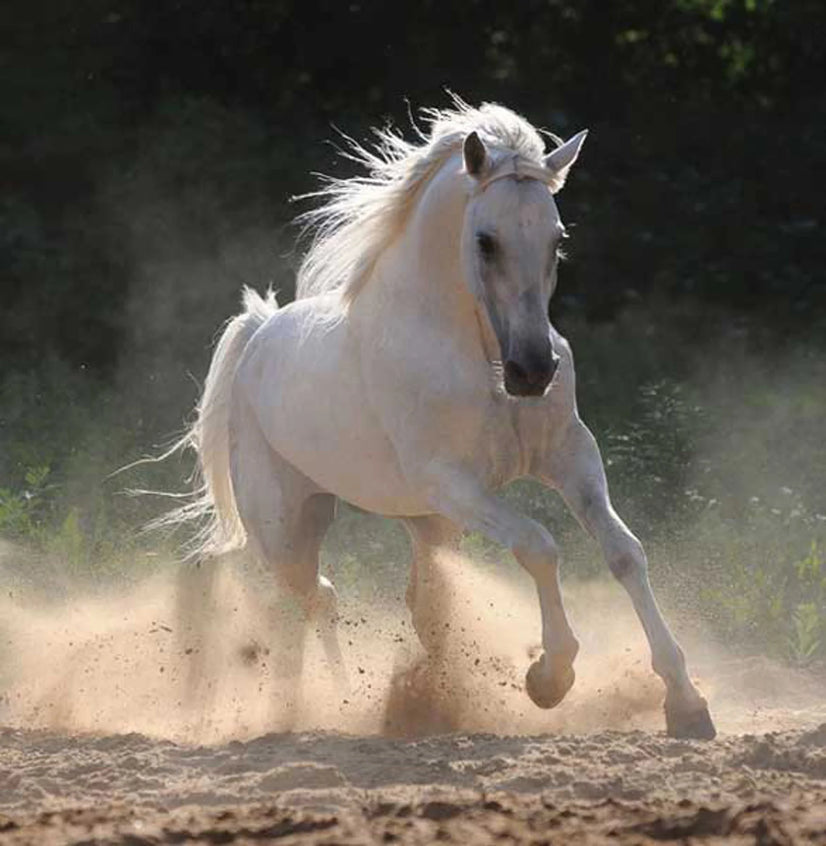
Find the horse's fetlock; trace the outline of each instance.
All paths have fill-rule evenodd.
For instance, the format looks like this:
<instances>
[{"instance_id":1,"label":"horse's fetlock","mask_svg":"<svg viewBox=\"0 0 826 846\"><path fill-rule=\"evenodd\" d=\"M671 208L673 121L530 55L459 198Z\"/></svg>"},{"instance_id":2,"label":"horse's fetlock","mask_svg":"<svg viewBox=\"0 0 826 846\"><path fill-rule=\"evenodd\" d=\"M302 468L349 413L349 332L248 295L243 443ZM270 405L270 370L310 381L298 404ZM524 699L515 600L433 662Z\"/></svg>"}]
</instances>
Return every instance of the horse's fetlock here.
<instances>
[{"instance_id":1,"label":"horse's fetlock","mask_svg":"<svg viewBox=\"0 0 826 846\"><path fill-rule=\"evenodd\" d=\"M664 679L669 687L680 688L687 686L689 690L694 690L687 677L684 650L675 642L672 648L665 653L652 655L651 664L653 671L659 676Z\"/></svg>"},{"instance_id":2,"label":"horse's fetlock","mask_svg":"<svg viewBox=\"0 0 826 846\"><path fill-rule=\"evenodd\" d=\"M580 646L579 642L575 636L571 635L570 638L566 638L560 642L554 643L553 648L544 650L544 661L550 667L567 667L573 664L578 654Z\"/></svg>"},{"instance_id":3,"label":"horse's fetlock","mask_svg":"<svg viewBox=\"0 0 826 846\"><path fill-rule=\"evenodd\" d=\"M562 650L562 655L571 663L573 663L578 654L580 648L580 644L576 637L572 636L570 640L565 645Z\"/></svg>"}]
</instances>

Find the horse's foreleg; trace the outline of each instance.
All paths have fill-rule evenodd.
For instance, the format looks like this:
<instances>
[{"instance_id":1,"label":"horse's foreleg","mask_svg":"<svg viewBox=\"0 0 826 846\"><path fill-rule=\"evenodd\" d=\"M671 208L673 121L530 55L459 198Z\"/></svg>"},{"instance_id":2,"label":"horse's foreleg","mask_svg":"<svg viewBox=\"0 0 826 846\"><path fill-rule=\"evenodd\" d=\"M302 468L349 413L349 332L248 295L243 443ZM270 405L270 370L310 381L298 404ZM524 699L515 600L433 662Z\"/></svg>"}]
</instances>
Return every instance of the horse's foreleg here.
<instances>
[{"instance_id":1,"label":"horse's foreleg","mask_svg":"<svg viewBox=\"0 0 826 846\"><path fill-rule=\"evenodd\" d=\"M574 420L563 440L539 475L559 490L571 510L586 530L599 542L611 572L627 591L643 627L651 649L653 670L666 682L665 711L668 734L678 737L714 738L716 732L708 712L707 704L688 676L684 654L660 612L649 582L646 556L640 543L615 512L610 501L604 469L598 447L590 431L578 420Z\"/></svg>"},{"instance_id":2,"label":"horse's foreleg","mask_svg":"<svg viewBox=\"0 0 826 846\"><path fill-rule=\"evenodd\" d=\"M412 556L410 575L406 596L406 601L411 614L414 629L423 647L433 656L438 655L444 644L444 626L445 618L449 612L444 605L447 598L442 575L434 565L438 551L454 547L461 533L460 528L439 514L420 517L405 518L404 523L411 540Z\"/></svg>"},{"instance_id":3,"label":"horse's foreleg","mask_svg":"<svg viewBox=\"0 0 826 846\"><path fill-rule=\"evenodd\" d=\"M484 490L475 479L467 474L443 469L432 484L432 502L437 511L459 526L478 532L509 549L535 580L541 608L543 654L529 668L526 678L526 689L534 703L543 708L552 708L562 700L574 682L573 662L578 650L578 644L565 614L559 586L559 555L557 546L551 534L540 524L520 514L504 501Z\"/></svg>"}]
</instances>

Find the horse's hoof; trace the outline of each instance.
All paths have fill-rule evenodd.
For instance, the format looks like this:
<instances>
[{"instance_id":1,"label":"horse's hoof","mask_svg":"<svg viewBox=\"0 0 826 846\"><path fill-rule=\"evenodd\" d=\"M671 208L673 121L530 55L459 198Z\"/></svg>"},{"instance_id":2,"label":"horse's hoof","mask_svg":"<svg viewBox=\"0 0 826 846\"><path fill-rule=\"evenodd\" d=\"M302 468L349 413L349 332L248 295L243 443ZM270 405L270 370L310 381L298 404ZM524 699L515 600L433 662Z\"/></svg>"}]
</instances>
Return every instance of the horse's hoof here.
<instances>
[{"instance_id":1,"label":"horse's hoof","mask_svg":"<svg viewBox=\"0 0 826 846\"><path fill-rule=\"evenodd\" d=\"M711 740L716 737L716 729L710 716L706 702L703 700L689 708L683 705L677 705L671 702L666 698L665 709L667 735L671 737L681 739L690 739Z\"/></svg>"},{"instance_id":2,"label":"horse's hoof","mask_svg":"<svg viewBox=\"0 0 826 846\"><path fill-rule=\"evenodd\" d=\"M527 672L525 682L526 690L533 703L542 709L550 709L559 704L573 685L575 680L575 674L572 666L568 665L555 670L550 670L544 656L532 663Z\"/></svg>"}]
</instances>

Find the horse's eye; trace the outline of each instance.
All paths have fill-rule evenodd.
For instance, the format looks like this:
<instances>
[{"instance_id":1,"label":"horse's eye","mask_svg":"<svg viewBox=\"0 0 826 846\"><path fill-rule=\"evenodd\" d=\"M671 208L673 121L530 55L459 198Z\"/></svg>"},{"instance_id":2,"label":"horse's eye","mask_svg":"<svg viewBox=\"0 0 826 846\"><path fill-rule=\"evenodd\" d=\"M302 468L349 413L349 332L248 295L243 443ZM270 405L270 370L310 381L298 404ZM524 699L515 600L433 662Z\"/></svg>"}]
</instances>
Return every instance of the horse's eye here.
<instances>
[{"instance_id":1,"label":"horse's eye","mask_svg":"<svg viewBox=\"0 0 826 846\"><path fill-rule=\"evenodd\" d=\"M496 252L496 243L493 237L489 233L481 232L476 235L476 239L479 251L483 259L487 260L491 260L494 256Z\"/></svg>"}]
</instances>

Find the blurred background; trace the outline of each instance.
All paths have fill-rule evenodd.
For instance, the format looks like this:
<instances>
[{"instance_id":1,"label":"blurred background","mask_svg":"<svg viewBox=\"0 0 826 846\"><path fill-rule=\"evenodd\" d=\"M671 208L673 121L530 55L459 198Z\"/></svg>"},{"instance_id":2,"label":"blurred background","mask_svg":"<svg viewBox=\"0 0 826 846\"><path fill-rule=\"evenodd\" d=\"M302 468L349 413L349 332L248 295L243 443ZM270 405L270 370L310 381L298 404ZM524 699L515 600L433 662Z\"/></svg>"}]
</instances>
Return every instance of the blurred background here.
<instances>
[{"instance_id":1,"label":"blurred background","mask_svg":"<svg viewBox=\"0 0 826 846\"><path fill-rule=\"evenodd\" d=\"M698 620L730 646L817 668L826 656L826 250L823 191L826 180L826 6L819 0L614 0L547 0L390 3L277 0L83 0L7 0L0 9L0 527L3 579L19 591L62 590L70 581L104 585L112 576L138 578L155 568L176 541L143 537L136 530L166 505L156 498L126 496L127 487L185 491L191 455L110 478L112 471L169 443L190 418L218 328L238 308L240 285L272 286L290 300L301 249L292 219L304 206L289 199L316 186L312 171L347 175L349 166L336 155L336 128L364 140L370 127L391 122L410 136L409 111L448 104L447 88L471 102L498 101L565 137L586 126L592 134L558 204L573 237L550 314L576 351L581 412L601 443L617 508L649 547L653 580L678 618ZM399 592L406 576L406 541L400 527L345 507L323 551L341 590L375 596ZM604 572L597 552L549 491L521 482L506 494L556 531L566 555L566 579L585 579ZM499 551L471 536L467 548L492 566L510 566Z\"/></svg>"}]
</instances>

